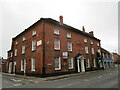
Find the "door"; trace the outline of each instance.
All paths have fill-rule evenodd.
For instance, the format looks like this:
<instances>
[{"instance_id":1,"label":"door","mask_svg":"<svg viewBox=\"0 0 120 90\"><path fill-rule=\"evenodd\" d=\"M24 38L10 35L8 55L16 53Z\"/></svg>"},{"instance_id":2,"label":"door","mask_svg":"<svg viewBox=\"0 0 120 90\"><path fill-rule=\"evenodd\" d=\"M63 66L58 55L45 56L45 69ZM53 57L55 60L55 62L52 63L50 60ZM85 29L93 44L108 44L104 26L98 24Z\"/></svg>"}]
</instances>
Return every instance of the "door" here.
<instances>
[{"instance_id":1,"label":"door","mask_svg":"<svg viewBox=\"0 0 120 90\"><path fill-rule=\"evenodd\" d=\"M80 71L80 60L78 58L77 63L77 69L79 73Z\"/></svg>"},{"instance_id":2,"label":"door","mask_svg":"<svg viewBox=\"0 0 120 90\"><path fill-rule=\"evenodd\" d=\"M74 58L76 59L75 62L75 68L76 72L85 72L85 61L84 63L85 58L80 54L79 54Z\"/></svg>"},{"instance_id":3,"label":"door","mask_svg":"<svg viewBox=\"0 0 120 90\"><path fill-rule=\"evenodd\" d=\"M9 73L13 72L12 71L12 62L9 62Z\"/></svg>"},{"instance_id":4,"label":"door","mask_svg":"<svg viewBox=\"0 0 120 90\"><path fill-rule=\"evenodd\" d=\"M84 59L81 59L81 72L85 72L85 66Z\"/></svg>"},{"instance_id":5,"label":"door","mask_svg":"<svg viewBox=\"0 0 120 90\"><path fill-rule=\"evenodd\" d=\"M78 59L77 62L77 68L78 72L85 72L85 66L84 59L80 60L82 59Z\"/></svg>"}]
</instances>

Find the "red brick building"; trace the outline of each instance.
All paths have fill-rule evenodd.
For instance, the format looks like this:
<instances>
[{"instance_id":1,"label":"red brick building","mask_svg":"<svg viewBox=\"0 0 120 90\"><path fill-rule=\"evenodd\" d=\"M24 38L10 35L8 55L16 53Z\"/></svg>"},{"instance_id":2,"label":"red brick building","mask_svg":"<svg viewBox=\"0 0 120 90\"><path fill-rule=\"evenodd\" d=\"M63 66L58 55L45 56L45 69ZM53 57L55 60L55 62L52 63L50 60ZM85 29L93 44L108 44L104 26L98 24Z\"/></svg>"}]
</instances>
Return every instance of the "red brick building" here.
<instances>
[{"instance_id":1,"label":"red brick building","mask_svg":"<svg viewBox=\"0 0 120 90\"><path fill-rule=\"evenodd\" d=\"M80 72L84 72L88 70L91 70L100 69L100 66L97 59L101 57L101 47L100 40L95 37L93 31L88 33L85 32L85 28L83 26L83 30L79 30L63 23L63 17L61 16L59 17L60 21L60 22L57 21L50 18L42 18L31 26L18 35L12 39L12 44L11 49L8 53L8 69L6 69L6 72L19 74L34 75L43 75L60 74L65 73Z\"/></svg>"},{"instance_id":2,"label":"red brick building","mask_svg":"<svg viewBox=\"0 0 120 90\"><path fill-rule=\"evenodd\" d=\"M120 55L119 55L116 53L112 53L112 57L114 61L114 63L117 63L115 64L120 63Z\"/></svg>"},{"instance_id":3,"label":"red brick building","mask_svg":"<svg viewBox=\"0 0 120 90\"><path fill-rule=\"evenodd\" d=\"M102 49L102 59L103 63L100 64L103 64L104 68L108 68L114 66L112 57L112 53L111 53L103 48Z\"/></svg>"}]
</instances>

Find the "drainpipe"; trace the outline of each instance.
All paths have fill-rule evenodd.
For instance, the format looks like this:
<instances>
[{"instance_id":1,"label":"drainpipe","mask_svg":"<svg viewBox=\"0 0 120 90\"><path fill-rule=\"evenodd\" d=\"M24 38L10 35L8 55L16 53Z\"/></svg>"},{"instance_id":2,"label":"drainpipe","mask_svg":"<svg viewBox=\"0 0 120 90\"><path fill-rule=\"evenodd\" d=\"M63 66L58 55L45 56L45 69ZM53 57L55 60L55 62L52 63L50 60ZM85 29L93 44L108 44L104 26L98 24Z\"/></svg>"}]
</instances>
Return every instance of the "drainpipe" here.
<instances>
[{"instance_id":1,"label":"drainpipe","mask_svg":"<svg viewBox=\"0 0 120 90\"><path fill-rule=\"evenodd\" d=\"M45 25L43 21L43 63L42 72L42 76L46 75L45 74Z\"/></svg>"}]
</instances>

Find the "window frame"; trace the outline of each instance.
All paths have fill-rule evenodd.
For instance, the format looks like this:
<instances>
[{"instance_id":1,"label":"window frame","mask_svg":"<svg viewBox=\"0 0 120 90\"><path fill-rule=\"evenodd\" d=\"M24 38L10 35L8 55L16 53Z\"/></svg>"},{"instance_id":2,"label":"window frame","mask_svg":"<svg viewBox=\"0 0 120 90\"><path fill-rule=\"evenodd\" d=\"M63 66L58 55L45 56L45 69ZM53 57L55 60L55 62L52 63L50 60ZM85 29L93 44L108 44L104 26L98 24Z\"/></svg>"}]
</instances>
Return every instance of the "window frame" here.
<instances>
[{"instance_id":1,"label":"window frame","mask_svg":"<svg viewBox=\"0 0 120 90\"><path fill-rule=\"evenodd\" d=\"M36 50L36 46L37 46L36 40L33 40L32 43L32 51L35 51Z\"/></svg>"},{"instance_id":2,"label":"window frame","mask_svg":"<svg viewBox=\"0 0 120 90\"><path fill-rule=\"evenodd\" d=\"M93 41L90 41L90 44L93 45Z\"/></svg>"},{"instance_id":3,"label":"window frame","mask_svg":"<svg viewBox=\"0 0 120 90\"><path fill-rule=\"evenodd\" d=\"M73 58L69 58L68 61L68 67L69 69L73 69L74 68L73 63Z\"/></svg>"},{"instance_id":4,"label":"window frame","mask_svg":"<svg viewBox=\"0 0 120 90\"><path fill-rule=\"evenodd\" d=\"M88 46L85 46L85 53L88 54L89 53L88 48Z\"/></svg>"},{"instance_id":5,"label":"window frame","mask_svg":"<svg viewBox=\"0 0 120 90\"><path fill-rule=\"evenodd\" d=\"M60 57L56 57L54 58L55 68L53 69L57 70L61 70L61 58ZM56 63L55 59L56 61L56 58L58 58L58 62ZM57 69L56 67L56 64L59 65Z\"/></svg>"},{"instance_id":6,"label":"window frame","mask_svg":"<svg viewBox=\"0 0 120 90\"><path fill-rule=\"evenodd\" d=\"M16 40L15 45L18 45L18 41L17 42Z\"/></svg>"},{"instance_id":7,"label":"window frame","mask_svg":"<svg viewBox=\"0 0 120 90\"><path fill-rule=\"evenodd\" d=\"M23 43L26 39L25 37L22 37L22 38Z\"/></svg>"},{"instance_id":8,"label":"window frame","mask_svg":"<svg viewBox=\"0 0 120 90\"><path fill-rule=\"evenodd\" d=\"M94 63L94 65L92 66L96 67L96 59L93 59Z\"/></svg>"},{"instance_id":9,"label":"window frame","mask_svg":"<svg viewBox=\"0 0 120 90\"><path fill-rule=\"evenodd\" d=\"M95 54L94 49L95 48L91 48L91 53L94 54Z\"/></svg>"},{"instance_id":10,"label":"window frame","mask_svg":"<svg viewBox=\"0 0 120 90\"><path fill-rule=\"evenodd\" d=\"M56 50L60 50L60 40L58 39L54 39L54 49Z\"/></svg>"},{"instance_id":11,"label":"window frame","mask_svg":"<svg viewBox=\"0 0 120 90\"><path fill-rule=\"evenodd\" d=\"M31 58L31 71L36 71L36 58Z\"/></svg>"},{"instance_id":12,"label":"window frame","mask_svg":"<svg viewBox=\"0 0 120 90\"><path fill-rule=\"evenodd\" d=\"M67 33L67 38L71 38L72 37L71 33Z\"/></svg>"},{"instance_id":13,"label":"window frame","mask_svg":"<svg viewBox=\"0 0 120 90\"><path fill-rule=\"evenodd\" d=\"M21 63L21 71L24 71L24 60L22 58Z\"/></svg>"},{"instance_id":14,"label":"window frame","mask_svg":"<svg viewBox=\"0 0 120 90\"><path fill-rule=\"evenodd\" d=\"M54 34L56 35L60 35L59 29L54 29Z\"/></svg>"},{"instance_id":15,"label":"window frame","mask_svg":"<svg viewBox=\"0 0 120 90\"><path fill-rule=\"evenodd\" d=\"M87 39L85 37L84 42L85 43L87 43Z\"/></svg>"},{"instance_id":16,"label":"window frame","mask_svg":"<svg viewBox=\"0 0 120 90\"><path fill-rule=\"evenodd\" d=\"M34 31L33 29L32 34L32 36L35 36L37 34L35 29Z\"/></svg>"},{"instance_id":17,"label":"window frame","mask_svg":"<svg viewBox=\"0 0 120 90\"><path fill-rule=\"evenodd\" d=\"M101 56L101 51L102 50L98 49L98 52Z\"/></svg>"},{"instance_id":18,"label":"window frame","mask_svg":"<svg viewBox=\"0 0 120 90\"><path fill-rule=\"evenodd\" d=\"M90 61L91 60L87 59L86 66L86 68L90 68Z\"/></svg>"},{"instance_id":19,"label":"window frame","mask_svg":"<svg viewBox=\"0 0 120 90\"><path fill-rule=\"evenodd\" d=\"M97 46L100 46L100 43L97 43Z\"/></svg>"},{"instance_id":20,"label":"window frame","mask_svg":"<svg viewBox=\"0 0 120 90\"><path fill-rule=\"evenodd\" d=\"M22 54L25 54L25 45L23 45L22 48Z\"/></svg>"},{"instance_id":21,"label":"window frame","mask_svg":"<svg viewBox=\"0 0 120 90\"><path fill-rule=\"evenodd\" d=\"M67 42L67 49L69 50L66 50L71 52L73 48L72 47L72 42Z\"/></svg>"},{"instance_id":22,"label":"window frame","mask_svg":"<svg viewBox=\"0 0 120 90\"><path fill-rule=\"evenodd\" d=\"M16 48L15 51L14 56L18 56L17 55L18 50Z\"/></svg>"}]
</instances>

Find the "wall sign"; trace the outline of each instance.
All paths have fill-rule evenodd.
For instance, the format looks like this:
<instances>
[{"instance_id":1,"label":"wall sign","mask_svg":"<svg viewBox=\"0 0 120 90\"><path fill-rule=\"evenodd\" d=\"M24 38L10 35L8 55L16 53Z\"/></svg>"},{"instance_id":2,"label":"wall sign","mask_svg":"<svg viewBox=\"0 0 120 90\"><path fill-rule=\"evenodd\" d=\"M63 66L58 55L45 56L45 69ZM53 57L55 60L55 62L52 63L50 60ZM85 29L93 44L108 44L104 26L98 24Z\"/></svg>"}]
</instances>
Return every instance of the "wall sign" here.
<instances>
[{"instance_id":1,"label":"wall sign","mask_svg":"<svg viewBox=\"0 0 120 90\"><path fill-rule=\"evenodd\" d=\"M63 59L67 59L68 57L68 52L64 52L62 53L63 55Z\"/></svg>"},{"instance_id":2,"label":"wall sign","mask_svg":"<svg viewBox=\"0 0 120 90\"><path fill-rule=\"evenodd\" d=\"M40 41L37 41L37 46L43 45L42 44L42 40L38 40Z\"/></svg>"}]
</instances>

